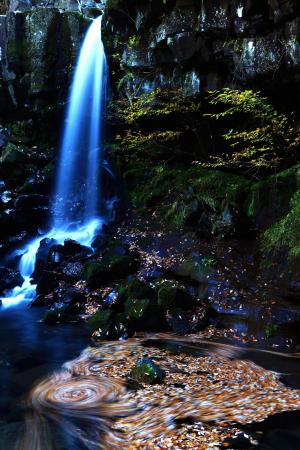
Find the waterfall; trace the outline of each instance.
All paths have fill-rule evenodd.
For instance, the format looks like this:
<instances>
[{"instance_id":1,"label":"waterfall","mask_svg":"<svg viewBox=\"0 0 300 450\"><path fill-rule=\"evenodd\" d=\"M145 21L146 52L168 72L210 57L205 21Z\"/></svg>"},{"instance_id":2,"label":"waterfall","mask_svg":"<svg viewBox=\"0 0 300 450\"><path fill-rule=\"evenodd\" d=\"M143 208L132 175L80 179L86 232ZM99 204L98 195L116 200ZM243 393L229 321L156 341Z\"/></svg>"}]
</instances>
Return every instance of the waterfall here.
<instances>
[{"instance_id":1,"label":"waterfall","mask_svg":"<svg viewBox=\"0 0 300 450\"><path fill-rule=\"evenodd\" d=\"M106 104L106 99L108 72L104 48L101 37L101 16L93 20L88 30L81 49L71 87L62 142L60 152L52 213L51 230L46 234L36 239L23 249L17 252L21 257L19 267L20 272L24 279L22 287L16 287L1 300L3 307L9 307L22 301L33 299L37 287L31 283L31 276L34 270L36 256L41 240L45 238L53 238L59 243L63 244L66 239L73 239L86 246L91 245L96 233L100 231L105 221L103 214L106 205L108 209L113 207L113 201L107 201L107 206L101 195L101 168L108 171L108 163L104 159L101 143L103 127L103 120Z\"/></svg>"},{"instance_id":2,"label":"waterfall","mask_svg":"<svg viewBox=\"0 0 300 450\"><path fill-rule=\"evenodd\" d=\"M100 185L99 174L99 168L102 161L101 140L101 129L102 111L105 104L105 100L107 73L107 68L104 48L101 39L101 16L93 22L88 31L81 50L71 90L70 102L67 113L65 129L62 144L57 179L55 201L53 214L54 228L59 228L76 223L85 223L95 218L99 210L101 200L98 190Z\"/></svg>"}]
</instances>

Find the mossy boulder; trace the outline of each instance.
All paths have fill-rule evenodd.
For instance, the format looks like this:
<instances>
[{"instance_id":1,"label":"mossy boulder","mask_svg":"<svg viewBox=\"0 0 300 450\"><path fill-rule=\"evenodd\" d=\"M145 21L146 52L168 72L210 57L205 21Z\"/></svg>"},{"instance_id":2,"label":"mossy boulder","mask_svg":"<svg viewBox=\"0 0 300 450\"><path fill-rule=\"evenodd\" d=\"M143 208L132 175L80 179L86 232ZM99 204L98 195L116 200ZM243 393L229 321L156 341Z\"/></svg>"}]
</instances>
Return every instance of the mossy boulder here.
<instances>
[{"instance_id":1,"label":"mossy boulder","mask_svg":"<svg viewBox=\"0 0 300 450\"><path fill-rule=\"evenodd\" d=\"M124 313L117 313L111 310L98 310L96 314L89 319L89 325L93 331L93 338L97 339L114 340L127 338L130 334L127 320Z\"/></svg>"},{"instance_id":2,"label":"mossy boulder","mask_svg":"<svg viewBox=\"0 0 300 450\"><path fill-rule=\"evenodd\" d=\"M171 273L176 277L180 279L185 279L190 280L196 283L207 283L209 278L213 272L214 268L214 259L207 257L202 257L194 252L186 259L178 265L171 268Z\"/></svg>"},{"instance_id":3,"label":"mossy boulder","mask_svg":"<svg viewBox=\"0 0 300 450\"><path fill-rule=\"evenodd\" d=\"M148 298L152 298L155 294L154 290L143 281L136 277L134 277L128 281L126 285L124 285L120 286L119 291L120 293L126 297L139 299Z\"/></svg>"},{"instance_id":4,"label":"mossy boulder","mask_svg":"<svg viewBox=\"0 0 300 450\"><path fill-rule=\"evenodd\" d=\"M26 150L23 146L19 146L15 144L11 143L8 143L4 148L2 154L0 163L5 166L16 165L23 164L26 158Z\"/></svg>"},{"instance_id":5,"label":"mossy boulder","mask_svg":"<svg viewBox=\"0 0 300 450\"><path fill-rule=\"evenodd\" d=\"M193 307L195 302L192 296L187 292L186 288L177 281L165 280L161 280L156 283L157 299L158 306L164 311L178 307L185 309L189 309Z\"/></svg>"},{"instance_id":6,"label":"mossy boulder","mask_svg":"<svg viewBox=\"0 0 300 450\"><path fill-rule=\"evenodd\" d=\"M290 211L290 202L292 197L300 186L300 166L298 165L271 176L252 185L246 204L247 214L257 228L261 230L267 229L271 225Z\"/></svg>"},{"instance_id":7,"label":"mossy boulder","mask_svg":"<svg viewBox=\"0 0 300 450\"><path fill-rule=\"evenodd\" d=\"M165 377L165 372L149 358L144 358L137 362L137 363L130 372L129 377L139 383L152 384L157 384L162 382Z\"/></svg>"},{"instance_id":8,"label":"mossy boulder","mask_svg":"<svg viewBox=\"0 0 300 450\"><path fill-rule=\"evenodd\" d=\"M84 278L87 282L90 288L94 289L101 286L104 283L124 278L138 270L139 264L139 260L136 254L129 254L131 255L115 256L101 261L97 261L89 262L85 265L84 270Z\"/></svg>"},{"instance_id":9,"label":"mossy boulder","mask_svg":"<svg viewBox=\"0 0 300 450\"><path fill-rule=\"evenodd\" d=\"M112 311L110 310L99 310L89 319L88 324L92 330L92 331L99 330L104 333L106 332L108 328L111 323L112 315Z\"/></svg>"},{"instance_id":10,"label":"mossy boulder","mask_svg":"<svg viewBox=\"0 0 300 450\"><path fill-rule=\"evenodd\" d=\"M127 313L129 320L136 321L140 321L144 318L145 318L148 312L150 304L150 300L148 299L134 299L130 298L126 300L125 307L125 312Z\"/></svg>"}]
</instances>

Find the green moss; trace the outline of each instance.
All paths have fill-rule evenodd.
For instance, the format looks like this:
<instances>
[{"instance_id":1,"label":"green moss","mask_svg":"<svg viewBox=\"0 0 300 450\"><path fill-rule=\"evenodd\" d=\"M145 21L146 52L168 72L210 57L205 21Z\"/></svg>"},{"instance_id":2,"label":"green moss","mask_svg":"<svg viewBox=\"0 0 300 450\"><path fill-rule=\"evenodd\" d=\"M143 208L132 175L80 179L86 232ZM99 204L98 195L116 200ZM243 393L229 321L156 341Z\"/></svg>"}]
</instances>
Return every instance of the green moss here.
<instances>
[{"instance_id":1,"label":"green moss","mask_svg":"<svg viewBox=\"0 0 300 450\"><path fill-rule=\"evenodd\" d=\"M10 64L20 64L24 65L25 64L27 68L27 70L29 70L28 63L29 63L28 56L29 45L27 40L28 39L25 38L18 40L10 40L8 41L7 50L7 57Z\"/></svg>"},{"instance_id":2,"label":"green moss","mask_svg":"<svg viewBox=\"0 0 300 450\"><path fill-rule=\"evenodd\" d=\"M26 153L24 147L15 145L16 144L8 143L4 148L2 153L1 162L3 164L8 164L12 165L21 164L25 161L26 157Z\"/></svg>"},{"instance_id":3,"label":"green moss","mask_svg":"<svg viewBox=\"0 0 300 450\"><path fill-rule=\"evenodd\" d=\"M157 301L158 305L161 309L165 311L173 308L180 307L184 309L188 309L192 307L194 302L192 297L188 293L185 287L176 281L170 280L160 280L156 283L155 287L157 292Z\"/></svg>"},{"instance_id":4,"label":"green moss","mask_svg":"<svg viewBox=\"0 0 300 450\"><path fill-rule=\"evenodd\" d=\"M84 266L84 270L83 275L84 279L89 283L93 281L98 274L102 272L103 268L103 264L98 262L89 262Z\"/></svg>"},{"instance_id":5,"label":"green moss","mask_svg":"<svg viewBox=\"0 0 300 450\"><path fill-rule=\"evenodd\" d=\"M150 300L148 299L134 299L128 298L125 304L125 311L128 316L129 319L135 321L143 319L146 315L150 304Z\"/></svg>"},{"instance_id":6,"label":"green moss","mask_svg":"<svg viewBox=\"0 0 300 450\"><path fill-rule=\"evenodd\" d=\"M83 277L87 282L90 288L94 289L99 287L107 282L124 278L133 273L137 270L139 266L139 262L138 258L134 255L118 255L116 256L108 257L101 261L87 262L84 268Z\"/></svg>"},{"instance_id":7,"label":"green moss","mask_svg":"<svg viewBox=\"0 0 300 450\"><path fill-rule=\"evenodd\" d=\"M202 202L207 205L218 213L222 213L226 205L232 208L238 208L246 195L247 195L251 182L244 177L225 173L221 171L208 170L195 167L193 168L172 169L167 166L158 166L154 168L145 167L141 166L141 173L137 174L137 169L134 169L134 173L130 172L124 175L132 180L134 175L136 189L131 189L130 194L133 204L138 208L152 207L171 224L178 227L183 226L188 216L197 206L197 202Z\"/></svg>"},{"instance_id":8,"label":"green moss","mask_svg":"<svg viewBox=\"0 0 300 450\"><path fill-rule=\"evenodd\" d=\"M90 327L93 331L101 329L101 332L105 333L109 327L109 326L111 322L112 315L112 311L108 310L99 310L89 319L88 323Z\"/></svg>"},{"instance_id":9,"label":"green moss","mask_svg":"<svg viewBox=\"0 0 300 450\"><path fill-rule=\"evenodd\" d=\"M281 217L289 211L290 203L290 199L300 185L300 166L294 166L275 175L271 176L252 185L247 203L247 215L252 219L254 219L265 211L269 210L271 216L273 221Z\"/></svg>"},{"instance_id":10,"label":"green moss","mask_svg":"<svg viewBox=\"0 0 300 450\"><path fill-rule=\"evenodd\" d=\"M109 268L112 272L118 276L122 277L134 272L138 269L139 263L132 255L126 255L122 256L116 256L112 257L109 264Z\"/></svg>"},{"instance_id":11,"label":"green moss","mask_svg":"<svg viewBox=\"0 0 300 450\"><path fill-rule=\"evenodd\" d=\"M138 382L148 384L155 384L160 383L164 380L165 375L164 371L158 366L149 358L143 358L142 360L138 361L135 367L131 371L129 375L132 379Z\"/></svg>"},{"instance_id":12,"label":"green moss","mask_svg":"<svg viewBox=\"0 0 300 450\"><path fill-rule=\"evenodd\" d=\"M138 278L135 277L129 281L126 286L122 286L124 294L127 297L133 297L131 298L141 299L149 297L152 295L152 290L146 283L142 281Z\"/></svg>"},{"instance_id":13,"label":"green moss","mask_svg":"<svg viewBox=\"0 0 300 450\"><path fill-rule=\"evenodd\" d=\"M300 258L300 189L292 197L290 203L290 210L282 219L278 221L264 232L262 246L265 251L279 252L287 249L290 259L296 259Z\"/></svg>"}]
</instances>

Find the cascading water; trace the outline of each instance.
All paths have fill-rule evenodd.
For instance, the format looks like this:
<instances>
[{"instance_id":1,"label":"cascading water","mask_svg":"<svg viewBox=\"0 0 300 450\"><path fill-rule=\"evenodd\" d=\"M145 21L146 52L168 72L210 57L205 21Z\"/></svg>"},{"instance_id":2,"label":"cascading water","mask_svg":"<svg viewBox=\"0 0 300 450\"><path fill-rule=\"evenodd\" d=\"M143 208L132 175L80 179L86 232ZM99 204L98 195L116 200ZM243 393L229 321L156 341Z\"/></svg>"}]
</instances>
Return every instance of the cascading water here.
<instances>
[{"instance_id":1,"label":"cascading water","mask_svg":"<svg viewBox=\"0 0 300 450\"><path fill-rule=\"evenodd\" d=\"M105 221L105 205L109 209L114 202L105 202L101 195L100 188L101 168L107 170L107 163L104 159L101 143L103 119L106 103L107 81L108 77L106 59L103 44L101 38L101 16L92 22L85 37L79 57L71 89L69 105L67 112L59 162L52 217L52 229L45 235L36 239L18 253L21 257L19 267L20 272L24 280L23 286L15 288L2 299L2 306L7 307L15 305L21 301L33 299L37 287L32 284L30 278L34 270L36 256L41 240L47 237L55 239L58 243L63 244L66 239L72 239L86 246L91 246L96 233L100 231Z\"/></svg>"},{"instance_id":2,"label":"cascading water","mask_svg":"<svg viewBox=\"0 0 300 450\"><path fill-rule=\"evenodd\" d=\"M82 47L73 83L61 151L56 188L56 197L54 207L54 228L59 229L77 223L88 222L96 217L100 207L101 199L99 193L99 170L102 158L101 151L101 123L103 115L102 111L105 105L106 98L107 65L103 45L101 39L101 17L94 21L89 30Z\"/></svg>"}]
</instances>

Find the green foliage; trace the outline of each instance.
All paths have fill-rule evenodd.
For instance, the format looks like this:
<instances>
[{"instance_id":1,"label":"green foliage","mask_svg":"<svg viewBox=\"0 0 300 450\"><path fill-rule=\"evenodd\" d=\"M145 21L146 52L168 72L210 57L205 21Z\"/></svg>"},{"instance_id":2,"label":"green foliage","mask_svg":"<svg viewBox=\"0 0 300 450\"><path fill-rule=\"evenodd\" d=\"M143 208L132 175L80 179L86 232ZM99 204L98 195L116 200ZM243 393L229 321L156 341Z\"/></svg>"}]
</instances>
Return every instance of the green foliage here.
<instances>
[{"instance_id":1,"label":"green foliage","mask_svg":"<svg viewBox=\"0 0 300 450\"><path fill-rule=\"evenodd\" d=\"M133 36L130 36L128 40L128 44L130 48L134 48L138 46L140 42L140 37L136 35L131 35Z\"/></svg>"},{"instance_id":2,"label":"green foliage","mask_svg":"<svg viewBox=\"0 0 300 450\"><path fill-rule=\"evenodd\" d=\"M229 145L230 151L219 155L214 155L203 165L213 167L224 167L239 168L248 167L253 169L266 168L275 168L279 166L285 158L290 158L293 151L293 147L298 143L299 135L295 127L291 124L291 120L283 114L279 114L269 102L258 93L249 90L241 91L227 88L220 91L210 93L209 103L216 109L216 112L208 113L205 116L224 123L219 125L224 127L223 139Z\"/></svg>"},{"instance_id":3,"label":"green foliage","mask_svg":"<svg viewBox=\"0 0 300 450\"><path fill-rule=\"evenodd\" d=\"M289 257L292 259L296 258L300 258L300 190L298 190L291 199L289 212L280 220L266 230L263 236L264 237L263 246L264 250L274 251L278 251L287 249L289 253Z\"/></svg>"},{"instance_id":4,"label":"green foliage","mask_svg":"<svg viewBox=\"0 0 300 450\"><path fill-rule=\"evenodd\" d=\"M192 114L199 113L200 109L200 104L192 99L184 99L181 91L165 91L161 89L157 89L151 92L132 99L132 102L129 102L124 99L119 101L113 105L112 113L121 121L128 125L136 124L143 119L160 119L167 118L175 115L178 119L183 118Z\"/></svg>"},{"instance_id":5,"label":"green foliage","mask_svg":"<svg viewBox=\"0 0 300 450\"><path fill-rule=\"evenodd\" d=\"M241 176L228 174L218 171L196 167L186 168L171 168L166 165L152 168L148 168L150 174L145 176L145 167L141 168L140 181L131 192L131 198L134 205L138 208L151 207L156 209L156 212L167 219L169 223L178 227L183 226L186 219L191 212L195 207L197 202L201 201L217 212L224 209L226 204L235 209L248 191L250 184L248 180Z\"/></svg>"}]
</instances>

